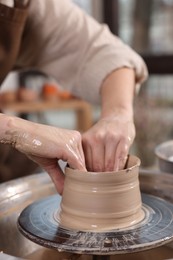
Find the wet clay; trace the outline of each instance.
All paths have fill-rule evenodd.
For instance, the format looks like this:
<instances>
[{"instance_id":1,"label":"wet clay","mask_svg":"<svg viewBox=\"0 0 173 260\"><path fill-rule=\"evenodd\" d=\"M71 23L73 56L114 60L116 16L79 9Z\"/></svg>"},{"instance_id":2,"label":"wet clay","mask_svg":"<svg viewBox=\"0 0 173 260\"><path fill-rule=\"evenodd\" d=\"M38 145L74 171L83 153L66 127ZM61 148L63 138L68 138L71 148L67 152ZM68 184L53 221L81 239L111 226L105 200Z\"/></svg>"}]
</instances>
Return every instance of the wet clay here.
<instances>
[{"instance_id":1,"label":"wet clay","mask_svg":"<svg viewBox=\"0 0 173 260\"><path fill-rule=\"evenodd\" d=\"M84 172L67 168L65 172L66 176L60 211L57 217L59 219L61 226L70 229L85 231L107 231L119 228L126 228L139 222L144 218L144 213L142 209L141 195L140 193L138 175L140 162L139 158L131 155L128 160L126 169L116 172Z\"/></svg>"}]
</instances>

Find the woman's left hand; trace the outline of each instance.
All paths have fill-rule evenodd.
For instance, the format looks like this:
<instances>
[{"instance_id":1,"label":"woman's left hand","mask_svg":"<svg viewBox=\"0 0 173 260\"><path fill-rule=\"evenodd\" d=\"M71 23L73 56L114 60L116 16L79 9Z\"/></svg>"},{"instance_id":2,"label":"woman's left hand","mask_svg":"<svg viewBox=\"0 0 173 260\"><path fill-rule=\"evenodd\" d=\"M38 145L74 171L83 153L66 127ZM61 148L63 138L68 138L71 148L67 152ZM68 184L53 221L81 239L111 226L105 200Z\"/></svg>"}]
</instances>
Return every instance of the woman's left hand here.
<instances>
[{"instance_id":1,"label":"woman's left hand","mask_svg":"<svg viewBox=\"0 0 173 260\"><path fill-rule=\"evenodd\" d=\"M125 165L131 144L133 143L135 136L135 129L134 122L121 115L116 116L112 116L100 119L93 127L83 134L82 138L83 148L85 156L87 170L97 172L111 171L115 170L115 171L123 169Z\"/></svg>"}]
</instances>

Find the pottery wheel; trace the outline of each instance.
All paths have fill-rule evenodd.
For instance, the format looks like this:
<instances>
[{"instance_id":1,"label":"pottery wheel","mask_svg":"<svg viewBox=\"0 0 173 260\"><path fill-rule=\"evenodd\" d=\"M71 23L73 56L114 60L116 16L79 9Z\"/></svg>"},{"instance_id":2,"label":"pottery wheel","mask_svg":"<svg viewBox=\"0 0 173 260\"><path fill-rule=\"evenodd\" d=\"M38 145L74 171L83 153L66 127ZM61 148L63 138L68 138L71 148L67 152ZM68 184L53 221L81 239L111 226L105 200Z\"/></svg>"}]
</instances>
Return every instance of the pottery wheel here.
<instances>
[{"instance_id":1,"label":"pottery wheel","mask_svg":"<svg viewBox=\"0 0 173 260\"><path fill-rule=\"evenodd\" d=\"M151 195L142 194L143 209L145 214L144 220L135 225L125 229L118 229L105 232L89 232L69 230L62 228L56 219L57 211L60 206L61 197L58 195L54 195L42 200L37 201L25 208L19 217L18 222L18 226L21 233L29 239L38 244L46 247L55 249L59 251L63 251L80 254L105 255L121 254L146 250L165 244L173 240L173 204L162 199Z\"/></svg>"}]
</instances>

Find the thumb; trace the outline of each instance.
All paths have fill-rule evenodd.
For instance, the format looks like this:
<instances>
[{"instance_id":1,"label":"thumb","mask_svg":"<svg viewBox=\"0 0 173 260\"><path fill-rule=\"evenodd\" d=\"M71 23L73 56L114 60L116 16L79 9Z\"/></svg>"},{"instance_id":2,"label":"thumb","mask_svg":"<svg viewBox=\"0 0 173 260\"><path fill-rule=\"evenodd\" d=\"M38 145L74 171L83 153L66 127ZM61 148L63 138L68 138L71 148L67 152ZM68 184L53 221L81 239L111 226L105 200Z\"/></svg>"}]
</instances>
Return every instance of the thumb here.
<instances>
[{"instance_id":1,"label":"thumb","mask_svg":"<svg viewBox=\"0 0 173 260\"><path fill-rule=\"evenodd\" d=\"M58 163L50 166L44 167L44 170L48 173L52 180L56 188L57 192L61 195L62 195L64 185L64 181L65 177L63 172L60 167Z\"/></svg>"}]
</instances>

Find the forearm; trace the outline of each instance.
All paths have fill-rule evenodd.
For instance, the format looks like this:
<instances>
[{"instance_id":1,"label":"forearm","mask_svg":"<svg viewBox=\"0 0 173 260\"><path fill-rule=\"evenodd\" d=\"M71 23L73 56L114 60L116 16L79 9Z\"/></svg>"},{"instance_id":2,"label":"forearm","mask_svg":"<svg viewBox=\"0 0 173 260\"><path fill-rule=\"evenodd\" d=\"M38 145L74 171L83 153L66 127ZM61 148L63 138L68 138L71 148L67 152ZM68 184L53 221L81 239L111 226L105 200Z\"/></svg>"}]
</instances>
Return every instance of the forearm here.
<instances>
[{"instance_id":1,"label":"forearm","mask_svg":"<svg viewBox=\"0 0 173 260\"><path fill-rule=\"evenodd\" d=\"M6 143L10 144L16 148L16 149L25 154L31 159L41 166L44 170L48 172L53 181L54 182L58 192L62 194L64 182L64 175L61 169L58 164L58 160L62 160L66 161L71 168L76 169L83 171L86 171L83 151L82 149L81 136L79 132L40 124L32 122L15 117L7 116L3 114L0 114L0 143Z\"/></svg>"},{"instance_id":2,"label":"forearm","mask_svg":"<svg viewBox=\"0 0 173 260\"><path fill-rule=\"evenodd\" d=\"M29 131L29 133L34 132L34 123L31 123L25 120L21 119L17 117L7 115L0 113L0 125L1 123L0 132L0 142L6 144L6 143L10 144L16 148L18 148L17 146L20 141L24 141L24 137ZM33 132L32 130L33 127ZM23 140L22 139L23 136Z\"/></svg>"},{"instance_id":3,"label":"forearm","mask_svg":"<svg viewBox=\"0 0 173 260\"><path fill-rule=\"evenodd\" d=\"M9 129L9 125L10 117L1 113L0 114L0 126L1 124L0 131L0 142L3 143L9 143L9 141L6 134L7 133Z\"/></svg>"},{"instance_id":4,"label":"forearm","mask_svg":"<svg viewBox=\"0 0 173 260\"><path fill-rule=\"evenodd\" d=\"M101 87L101 95L102 105L101 116L102 118L115 116L120 114L125 115L127 119L131 120L133 117L133 100L135 91L134 86L135 88L135 73L133 69L126 68L122 68L117 70L113 72L106 78Z\"/></svg>"}]
</instances>

